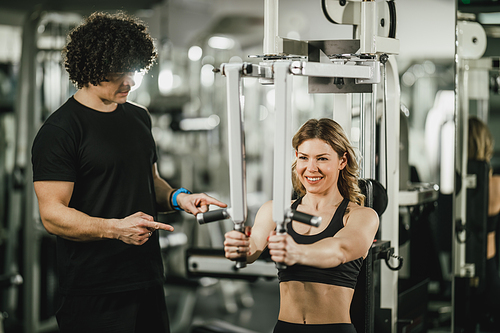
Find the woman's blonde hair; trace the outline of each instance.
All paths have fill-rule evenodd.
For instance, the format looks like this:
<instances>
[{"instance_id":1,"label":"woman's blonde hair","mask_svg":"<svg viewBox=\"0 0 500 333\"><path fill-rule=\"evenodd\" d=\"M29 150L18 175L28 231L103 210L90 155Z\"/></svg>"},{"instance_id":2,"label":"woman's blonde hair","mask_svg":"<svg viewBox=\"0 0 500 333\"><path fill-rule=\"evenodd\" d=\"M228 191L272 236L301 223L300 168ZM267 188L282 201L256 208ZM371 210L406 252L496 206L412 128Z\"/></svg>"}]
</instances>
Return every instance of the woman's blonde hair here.
<instances>
[{"instance_id":1,"label":"woman's blonde hair","mask_svg":"<svg viewBox=\"0 0 500 333\"><path fill-rule=\"evenodd\" d=\"M332 119L323 118L321 119L311 119L304 123L293 138L292 143L293 147L296 151L301 144L307 140L314 139L320 139L329 144L338 155L340 159L346 154L347 163L344 169L340 170L337 186L342 196L353 202L363 205L365 197L361 192L358 183L358 175L359 169L354 150L351 145L341 126ZM297 159L292 163L292 179L293 187L297 194L301 196L305 195L306 191L303 185L300 181L296 169Z\"/></svg>"},{"instance_id":2,"label":"woman's blonde hair","mask_svg":"<svg viewBox=\"0 0 500 333\"><path fill-rule=\"evenodd\" d=\"M489 162L493 155L493 148L494 144L492 136L486 124L478 118L474 116L470 116L468 124L468 159L478 160L485 161Z\"/></svg>"}]
</instances>

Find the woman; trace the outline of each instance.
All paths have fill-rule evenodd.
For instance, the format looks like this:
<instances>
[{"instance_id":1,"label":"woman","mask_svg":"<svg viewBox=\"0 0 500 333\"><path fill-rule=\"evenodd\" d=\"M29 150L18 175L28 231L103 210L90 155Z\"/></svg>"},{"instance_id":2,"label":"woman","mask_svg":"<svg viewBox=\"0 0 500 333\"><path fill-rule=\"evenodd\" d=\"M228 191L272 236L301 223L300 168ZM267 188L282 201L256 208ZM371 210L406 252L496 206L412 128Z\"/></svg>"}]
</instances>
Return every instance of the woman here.
<instances>
[{"instance_id":1,"label":"woman","mask_svg":"<svg viewBox=\"0 0 500 333\"><path fill-rule=\"evenodd\" d=\"M486 262L486 286L484 298L483 298L486 311L490 313L488 320L490 325L494 325L495 329L500 329L500 280L497 262L496 249L496 232L500 210L500 176L494 175L490 167L489 182L488 212L487 227ZM468 160L474 160L485 161L489 163L493 155L493 149L494 143L490 132L486 124L476 117L470 117L468 131Z\"/></svg>"},{"instance_id":2,"label":"woman","mask_svg":"<svg viewBox=\"0 0 500 333\"><path fill-rule=\"evenodd\" d=\"M301 196L291 205L293 209L323 218L321 225L317 228L294 221L288 225L288 235L276 235L275 229L276 225L272 218L272 201L265 203L257 213L251 233L249 226L245 235L236 231L228 232L225 236L225 256L233 261L245 255L249 263L255 261L267 246L273 261L286 264L288 268L279 271L278 276L280 283L280 308L278 321L274 329L275 333L288 332L356 332L350 318L350 307L358 274L363 260L368 253L378 228L379 221L375 211L363 206L364 198L357 184L358 167L353 149L339 124L330 119L311 119L304 124L295 135L292 143L295 150L296 160L292 166L294 190Z\"/></svg>"}]
</instances>

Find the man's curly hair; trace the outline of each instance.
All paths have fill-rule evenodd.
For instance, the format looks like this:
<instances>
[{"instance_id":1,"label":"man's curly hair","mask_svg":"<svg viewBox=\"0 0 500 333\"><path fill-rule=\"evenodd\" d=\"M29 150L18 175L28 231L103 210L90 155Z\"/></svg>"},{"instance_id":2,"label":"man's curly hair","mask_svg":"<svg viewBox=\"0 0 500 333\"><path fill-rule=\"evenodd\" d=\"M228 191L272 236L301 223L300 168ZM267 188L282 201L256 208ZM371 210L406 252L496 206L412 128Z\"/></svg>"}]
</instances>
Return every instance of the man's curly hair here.
<instances>
[{"instance_id":1,"label":"man's curly hair","mask_svg":"<svg viewBox=\"0 0 500 333\"><path fill-rule=\"evenodd\" d=\"M157 58L157 53L152 39L148 32L147 28L143 22L122 12L115 14L96 12L85 18L85 22L75 28L69 33L67 43L62 52L64 61L70 80L76 84L78 88L82 88L90 84L97 85L101 82L105 81L108 74L149 70Z\"/></svg>"}]
</instances>

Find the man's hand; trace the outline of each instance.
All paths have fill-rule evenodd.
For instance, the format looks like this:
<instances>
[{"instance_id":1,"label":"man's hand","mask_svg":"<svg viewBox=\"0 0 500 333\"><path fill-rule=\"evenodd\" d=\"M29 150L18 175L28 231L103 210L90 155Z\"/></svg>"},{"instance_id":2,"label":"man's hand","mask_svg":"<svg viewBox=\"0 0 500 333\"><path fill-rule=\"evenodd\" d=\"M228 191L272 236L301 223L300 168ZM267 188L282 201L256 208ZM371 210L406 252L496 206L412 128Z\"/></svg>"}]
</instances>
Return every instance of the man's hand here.
<instances>
[{"instance_id":1,"label":"man's hand","mask_svg":"<svg viewBox=\"0 0 500 333\"><path fill-rule=\"evenodd\" d=\"M177 202L180 208L187 212L192 214L195 216L199 213L203 213L208 211L208 207L212 204L224 208L228 206L225 203L221 202L214 198L209 196L204 193L196 193L192 194L180 193L177 197Z\"/></svg>"},{"instance_id":2,"label":"man's hand","mask_svg":"<svg viewBox=\"0 0 500 333\"><path fill-rule=\"evenodd\" d=\"M114 225L115 227L115 238L124 242L125 243L133 245L142 245L150 239L152 233L159 229L161 230L172 231L175 229L170 225L154 221L153 217L147 214L140 212L138 212L123 219L117 220Z\"/></svg>"}]
</instances>

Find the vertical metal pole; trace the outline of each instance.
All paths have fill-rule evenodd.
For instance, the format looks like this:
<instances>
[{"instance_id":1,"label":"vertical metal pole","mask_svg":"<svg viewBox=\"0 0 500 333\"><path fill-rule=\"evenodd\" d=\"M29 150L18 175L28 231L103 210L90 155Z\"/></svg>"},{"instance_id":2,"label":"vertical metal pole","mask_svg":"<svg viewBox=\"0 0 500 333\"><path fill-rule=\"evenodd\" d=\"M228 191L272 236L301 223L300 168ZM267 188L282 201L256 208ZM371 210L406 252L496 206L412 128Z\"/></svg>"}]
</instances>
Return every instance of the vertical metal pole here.
<instances>
[{"instance_id":1,"label":"vertical metal pole","mask_svg":"<svg viewBox=\"0 0 500 333\"><path fill-rule=\"evenodd\" d=\"M376 135L376 127L377 105L377 84L372 84L371 105L370 118L369 122L370 130L369 129L370 137L369 139L370 145L369 149L370 153L370 162L371 160L370 169L370 177L375 179L376 173L376 144L377 140Z\"/></svg>"},{"instance_id":2,"label":"vertical metal pole","mask_svg":"<svg viewBox=\"0 0 500 333\"><path fill-rule=\"evenodd\" d=\"M333 119L341 125L345 132L349 140L351 140L351 129L352 107L351 94L342 94L338 93L333 95Z\"/></svg>"},{"instance_id":3,"label":"vertical metal pole","mask_svg":"<svg viewBox=\"0 0 500 333\"><path fill-rule=\"evenodd\" d=\"M365 150L364 150L366 139L366 126L365 102L364 94L362 92L360 95L360 109L359 113L360 117L359 126L360 130L359 149L361 154L360 167L360 178L368 178L366 170L367 170L367 163L368 156L365 155Z\"/></svg>"},{"instance_id":4,"label":"vertical metal pole","mask_svg":"<svg viewBox=\"0 0 500 333\"><path fill-rule=\"evenodd\" d=\"M387 183L388 205L381 222L381 239L390 241L395 250L396 256L399 252L399 162L400 126L400 96L399 77L396 60L391 55L386 65L386 78L387 86L385 87L387 96L386 104L387 106L387 129L386 127L388 141L387 146ZM398 296L398 272L390 270L384 265L382 265L381 272L381 308L391 308L391 332L397 332Z\"/></svg>"},{"instance_id":5,"label":"vertical metal pole","mask_svg":"<svg viewBox=\"0 0 500 333\"><path fill-rule=\"evenodd\" d=\"M245 155L244 144L243 139L244 133L242 121L242 112L240 100L240 92L242 63L236 64L225 64L225 74L227 78L227 106L228 128L229 160L230 184L231 217L235 225L244 223L246 219L246 192L245 163L244 165Z\"/></svg>"},{"instance_id":6,"label":"vertical metal pole","mask_svg":"<svg viewBox=\"0 0 500 333\"><path fill-rule=\"evenodd\" d=\"M381 69L383 77L383 109L382 116L380 124L380 147L379 152L380 152L379 159L379 171L378 178L381 184L387 189L388 176L387 153L388 144L387 127L387 100L388 96L387 91L387 75L386 64L384 63Z\"/></svg>"},{"instance_id":7,"label":"vertical metal pole","mask_svg":"<svg viewBox=\"0 0 500 333\"><path fill-rule=\"evenodd\" d=\"M273 187L273 220L278 224L284 222L285 209L289 207L291 203L291 194L292 190L291 181L291 168L293 153L291 146L292 134L292 110L291 106L292 100L292 80L289 68L289 62L276 62L274 65L275 101L276 108L275 113L275 121L274 154Z\"/></svg>"},{"instance_id":8,"label":"vertical metal pole","mask_svg":"<svg viewBox=\"0 0 500 333\"><path fill-rule=\"evenodd\" d=\"M376 48L374 38L377 34L377 5L375 1L371 0L362 0L361 5L361 15L360 22L363 22L360 26L360 53L374 54Z\"/></svg>"},{"instance_id":9,"label":"vertical metal pole","mask_svg":"<svg viewBox=\"0 0 500 333\"><path fill-rule=\"evenodd\" d=\"M374 105L375 101L372 97L372 105L370 109L367 106L366 97L371 95L362 93L361 97L360 114L360 131L361 129L360 149L362 154L361 173L361 178L373 178L375 175L375 122Z\"/></svg>"},{"instance_id":10,"label":"vertical metal pole","mask_svg":"<svg viewBox=\"0 0 500 333\"><path fill-rule=\"evenodd\" d=\"M465 265L465 242L458 242L458 238L463 239L466 237L466 231L462 231L456 235L457 231L456 222L466 223L466 193L467 163L468 129L469 100L468 95L469 87L468 76L469 72L464 69L465 64L462 64L463 59L459 59L460 63L458 72L462 74L462 80L458 82L458 104L456 110L456 124L457 128L456 135L456 157L457 171L461 178L461 182L462 186L460 191L456 191L455 205L455 212L456 216L453 223L453 233L455 237L453 237L453 273L457 276L463 276L462 269Z\"/></svg>"},{"instance_id":11,"label":"vertical metal pole","mask_svg":"<svg viewBox=\"0 0 500 333\"><path fill-rule=\"evenodd\" d=\"M25 172L24 177L25 185L24 190L25 206L17 209L24 209L23 244L24 251L23 258L24 262L22 275L24 280L23 289L23 300L24 306L23 317L25 332L37 332L39 324L40 296L39 246L37 208L32 180L32 172L30 160L30 147L41 120L41 111L38 96L39 89L36 82L37 60L37 31L41 16L41 12L37 11L27 16L23 29L23 42L21 60L20 87L17 98L17 114L18 128L16 148L16 168Z\"/></svg>"},{"instance_id":12,"label":"vertical metal pole","mask_svg":"<svg viewBox=\"0 0 500 333\"><path fill-rule=\"evenodd\" d=\"M461 178L461 189L453 191L454 213L452 224L452 303L453 309L451 321L451 327L453 332L460 329L460 318L457 318L457 310L460 306L456 293L461 291L457 282L458 278L465 276L463 270L466 265L466 251L464 239L467 237L466 231L458 231L458 222L465 226L467 213L466 210L466 191L467 159L468 124L469 104L469 71L465 69L468 64L466 60L456 56L456 61L457 75L455 84L456 88L455 127L456 125L455 138L455 168Z\"/></svg>"},{"instance_id":13,"label":"vertical metal pole","mask_svg":"<svg viewBox=\"0 0 500 333\"><path fill-rule=\"evenodd\" d=\"M277 47L278 25L278 19L279 15L278 8L278 0L264 0L264 29L263 52L264 55L276 55L278 52Z\"/></svg>"}]
</instances>

